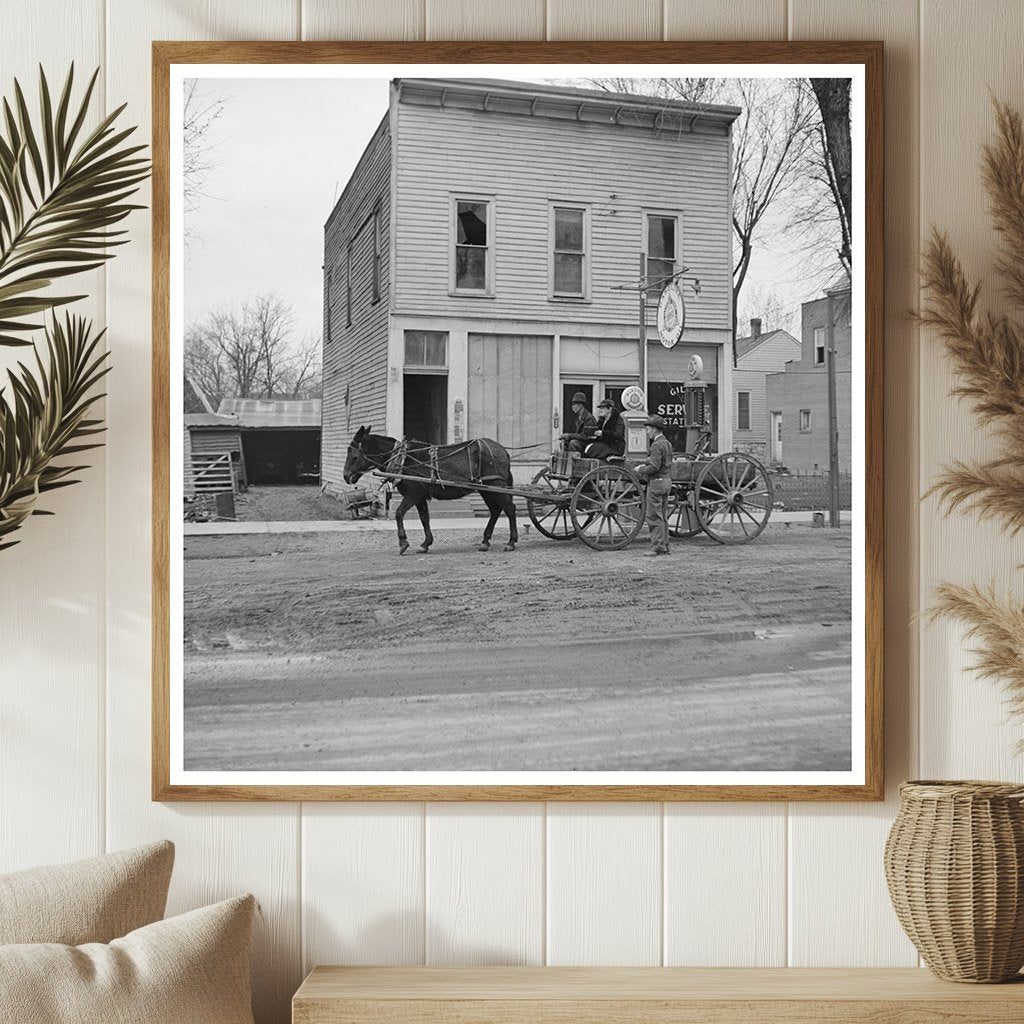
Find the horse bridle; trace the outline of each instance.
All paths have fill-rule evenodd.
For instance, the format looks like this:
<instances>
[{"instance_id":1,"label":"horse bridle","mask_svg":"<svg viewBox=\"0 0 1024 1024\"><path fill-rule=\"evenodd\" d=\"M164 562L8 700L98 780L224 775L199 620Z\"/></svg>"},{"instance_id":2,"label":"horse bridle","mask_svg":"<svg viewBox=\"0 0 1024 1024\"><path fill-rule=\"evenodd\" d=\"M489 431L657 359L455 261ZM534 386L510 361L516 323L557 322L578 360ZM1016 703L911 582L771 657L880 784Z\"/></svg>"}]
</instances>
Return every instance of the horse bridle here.
<instances>
[{"instance_id":1,"label":"horse bridle","mask_svg":"<svg viewBox=\"0 0 1024 1024\"><path fill-rule=\"evenodd\" d=\"M401 450L404 446L404 442L397 442L390 452L388 452L383 462L379 461L374 461L374 459L380 459L380 456L372 456L364 448L362 443L356 444L350 442L347 449L349 454L356 453L362 457L366 462L369 468L384 472L387 472L390 464Z\"/></svg>"}]
</instances>

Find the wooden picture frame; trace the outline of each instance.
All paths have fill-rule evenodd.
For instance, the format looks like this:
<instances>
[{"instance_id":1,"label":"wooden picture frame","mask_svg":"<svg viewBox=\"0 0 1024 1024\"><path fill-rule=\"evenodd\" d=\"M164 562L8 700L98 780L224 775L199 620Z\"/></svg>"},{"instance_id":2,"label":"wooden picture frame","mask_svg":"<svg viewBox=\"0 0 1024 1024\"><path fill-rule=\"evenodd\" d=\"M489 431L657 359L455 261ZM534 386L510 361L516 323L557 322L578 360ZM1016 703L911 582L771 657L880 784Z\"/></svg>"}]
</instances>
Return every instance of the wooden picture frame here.
<instances>
[{"instance_id":1,"label":"wooden picture frame","mask_svg":"<svg viewBox=\"0 0 1024 1024\"><path fill-rule=\"evenodd\" d=\"M883 799L883 355L883 51L881 42L585 42L577 43L433 42L155 42L152 49L153 121L153 374L152 378L153 512L152 796L160 801L493 801L498 800L593 801L866 801ZM863 246L864 410L864 631L863 780L857 783L736 785L610 784L345 784L241 784L228 781L204 784L175 780L172 768L171 511L176 492L172 487L171 437L171 374L181 370L171 365L171 182L170 95L172 66L202 64L345 64L370 66L378 64L747 64L852 64L863 68L864 124L863 229L856 242Z\"/></svg>"}]
</instances>

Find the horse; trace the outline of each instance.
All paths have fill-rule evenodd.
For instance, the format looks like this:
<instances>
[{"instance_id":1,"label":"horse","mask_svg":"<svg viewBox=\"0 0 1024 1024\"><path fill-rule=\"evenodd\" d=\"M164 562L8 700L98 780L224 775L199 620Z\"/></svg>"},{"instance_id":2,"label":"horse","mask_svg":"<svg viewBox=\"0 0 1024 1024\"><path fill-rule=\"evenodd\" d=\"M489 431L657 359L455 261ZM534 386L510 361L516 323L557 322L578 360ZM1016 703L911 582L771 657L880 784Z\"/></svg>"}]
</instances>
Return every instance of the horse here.
<instances>
[{"instance_id":1,"label":"horse","mask_svg":"<svg viewBox=\"0 0 1024 1024\"><path fill-rule=\"evenodd\" d=\"M455 445L434 446L424 442L409 440L400 442L391 437L372 434L370 426L360 426L348 447L343 479L349 485L355 484L365 472L372 469L417 480L400 479L395 486L403 498L395 513L400 555L410 547L404 527L404 516L413 506L417 508L424 531L424 539L418 550L425 554L429 552L434 540L429 521L429 504L430 499L453 500L478 490L490 513L478 551L488 551L498 517L504 512L509 521L510 535L503 551L514 552L519 539L514 502L511 495L487 490L487 484L512 488L511 460L508 451L496 441L482 438ZM459 486L442 486L437 480L458 482Z\"/></svg>"}]
</instances>

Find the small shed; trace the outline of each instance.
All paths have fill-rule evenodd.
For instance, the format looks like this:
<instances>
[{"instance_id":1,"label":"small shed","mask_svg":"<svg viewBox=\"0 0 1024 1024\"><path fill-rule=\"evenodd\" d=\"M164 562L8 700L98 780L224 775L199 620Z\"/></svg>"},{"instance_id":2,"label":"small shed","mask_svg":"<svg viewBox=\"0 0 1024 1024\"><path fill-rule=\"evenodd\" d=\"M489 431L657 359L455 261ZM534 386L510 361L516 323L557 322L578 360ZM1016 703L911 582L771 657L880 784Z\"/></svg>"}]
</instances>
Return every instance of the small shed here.
<instances>
[{"instance_id":1,"label":"small shed","mask_svg":"<svg viewBox=\"0 0 1024 1024\"><path fill-rule=\"evenodd\" d=\"M222 422L232 425L239 439L244 484L277 484L320 483L321 403L319 399L278 399L226 398L221 401L217 416Z\"/></svg>"}]
</instances>

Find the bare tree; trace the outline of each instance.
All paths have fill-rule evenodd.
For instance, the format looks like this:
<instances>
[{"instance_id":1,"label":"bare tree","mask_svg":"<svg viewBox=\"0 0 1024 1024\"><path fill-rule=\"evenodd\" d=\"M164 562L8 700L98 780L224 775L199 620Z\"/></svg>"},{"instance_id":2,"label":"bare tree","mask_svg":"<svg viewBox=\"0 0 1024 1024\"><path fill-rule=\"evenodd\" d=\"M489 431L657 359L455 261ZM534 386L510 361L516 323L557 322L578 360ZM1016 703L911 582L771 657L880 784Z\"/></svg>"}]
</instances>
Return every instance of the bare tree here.
<instances>
[{"instance_id":1,"label":"bare tree","mask_svg":"<svg viewBox=\"0 0 1024 1024\"><path fill-rule=\"evenodd\" d=\"M245 301L239 310L227 309L212 312L189 326L186 332L184 360L187 371L216 406L225 397L290 398L319 397L321 387L320 342L314 335L296 340L293 331L296 319L293 310L274 293L265 293Z\"/></svg>"},{"instance_id":2,"label":"bare tree","mask_svg":"<svg viewBox=\"0 0 1024 1024\"><path fill-rule=\"evenodd\" d=\"M738 308L739 325L747 325L752 318L760 318L762 322L762 332L767 333L774 330L785 330L799 338L800 327L799 320L800 313L799 308L783 300L775 290L756 280L753 284L748 283ZM737 334L746 335L746 326L738 326Z\"/></svg>"},{"instance_id":3,"label":"bare tree","mask_svg":"<svg viewBox=\"0 0 1024 1024\"><path fill-rule=\"evenodd\" d=\"M186 245L192 243L197 236L193 215L197 212L202 199L208 197L207 187L211 176L219 163L216 153L213 131L216 121L222 116L227 101L223 96L212 94L204 87L201 80L192 78L185 81L183 104L183 153L182 162L184 207L188 223L185 232Z\"/></svg>"},{"instance_id":4,"label":"bare tree","mask_svg":"<svg viewBox=\"0 0 1024 1024\"><path fill-rule=\"evenodd\" d=\"M810 84L816 98L821 118L818 135L826 178L837 211L841 232L841 245L837 254L847 273L851 273L852 251L852 151L850 114L851 80L847 78L817 79L811 78Z\"/></svg>"},{"instance_id":5,"label":"bare tree","mask_svg":"<svg viewBox=\"0 0 1024 1024\"><path fill-rule=\"evenodd\" d=\"M220 349L215 337L206 330L204 325L192 324L186 330L184 345L184 367L186 374L192 378L207 398L215 411L221 399L230 393L234 393L234 385L230 381L225 361L221 358Z\"/></svg>"},{"instance_id":6,"label":"bare tree","mask_svg":"<svg viewBox=\"0 0 1024 1024\"><path fill-rule=\"evenodd\" d=\"M322 349L321 338L309 333L304 340L293 346L291 356L283 378L281 393L293 398L319 398L322 394Z\"/></svg>"},{"instance_id":7,"label":"bare tree","mask_svg":"<svg viewBox=\"0 0 1024 1024\"><path fill-rule=\"evenodd\" d=\"M722 102L722 98L726 88L726 80L718 78L697 77L699 78L610 78L582 79L581 84L587 87L600 89L604 91L626 95L640 95L673 100L682 100L693 103L706 103L710 104Z\"/></svg>"},{"instance_id":8,"label":"bare tree","mask_svg":"<svg viewBox=\"0 0 1024 1024\"><path fill-rule=\"evenodd\" d=\"M258 376L261 395L271 397L281 393L285 372L292 358L290 335L296 321L294 313L274 292L258 295L242 305L242 322L257 355Z\"/></svg>"},{"instance_id":9,"label":"bare tree","mask_svg":"<svg viewBox=\"0 0 1024 1024\"><path fill-rule=\"evenodd\" d=\"M733 223L736 245L733 279L733 326L735 339L740 297L749 268L756 236L768 210L805 178L808 152L815 116L814 110L797 80L740 79L736 82L742 111L734 129L733 176Z\"/></svg>"},{"instance_id":10,"label":"bare tree","mask_svg":"<svg viewBox=\"0 0 1024 1024\"><path fill-rule=\"evenodd\" d=\"M760 239L769 211L782 206L782 200L807 178L809 156L813 148L817 110L801 79L758 79L685 78L681 79L590 79L588 84L610 91L655 96L670 100L684 100L695 103L728 103L742 108L733 128L732 178L734 250L732 294L732 322L735 341L740 300L756 244Z\"/></svg>"}]
</instances>

